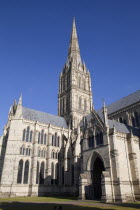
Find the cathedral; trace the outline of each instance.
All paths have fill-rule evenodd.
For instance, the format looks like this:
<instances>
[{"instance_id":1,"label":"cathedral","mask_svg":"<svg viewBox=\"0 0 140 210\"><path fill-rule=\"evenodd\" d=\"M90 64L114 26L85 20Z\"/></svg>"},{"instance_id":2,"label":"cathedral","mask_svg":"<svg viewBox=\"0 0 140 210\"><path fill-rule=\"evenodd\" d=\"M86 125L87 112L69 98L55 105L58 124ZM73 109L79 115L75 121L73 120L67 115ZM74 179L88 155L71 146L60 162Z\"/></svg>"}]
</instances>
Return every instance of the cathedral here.
<instances>
[{"instance_id":1,"label":"cathedral","mask_svg":"<svg viewBox=\"0 0 140 210\"><path fill-rule=\"evenodd\" d=\"M93 104L90 73L85 64L81 58L76 29L75 20L73 20L72 30L67 59L60 75L59 83L58 104L58 116L31 109L23 106L22 96L10 107L7 124L4 127L2 136L0 138L0 197L30 196L59 196L61 195L74 196L80 199L85 199L100 200L106 202L123 202L140 200L140 90L129 95L107 106L104 103L102 109L96 111Z\"/></svg>"}]
</instances>

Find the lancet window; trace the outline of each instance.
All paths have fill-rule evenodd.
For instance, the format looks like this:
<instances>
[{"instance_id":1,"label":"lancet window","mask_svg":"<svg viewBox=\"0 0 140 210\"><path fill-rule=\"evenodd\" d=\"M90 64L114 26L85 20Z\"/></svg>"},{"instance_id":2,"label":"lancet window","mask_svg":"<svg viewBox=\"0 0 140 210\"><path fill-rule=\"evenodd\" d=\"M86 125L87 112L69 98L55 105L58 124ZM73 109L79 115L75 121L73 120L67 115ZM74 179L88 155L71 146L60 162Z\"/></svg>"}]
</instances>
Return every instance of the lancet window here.
<instances>
[{"instance_id":1,"label":"lancet window","mask_svg":"<svg viewBox=\"0 0 140 210\"><path fill-rule=\"evenodd\" d=\"M103 144L103 133L101 132L97 132L96 139L96 144L99 145Z\"/></svg>"},{"instance_id":2,"label":"lancet window","mask_svg":"<svg viewBox=\"0 0 140 210\"><path fill-rule=\"evenodd\" d=\"M45 176L45 164L43 160L43 163L42 161L40 165L39 161L37 161L37 165L36 176L36 184L40 183L38 184L44 184Z\"/></svg>"},{"instance_id":3,"label":"lancet window","mask_svg":"<svg viewBox=\"0 0 140 210\"><path fill-rule=\"evenodd\" d=\"M47 134L43 132L45 131L42 129L41 132L38 133L38 144L42 144L46 145L47 141Z\"/></svg>"},{"instance_id":4,"label":"lancet window","mask_svg":"<svg viewBox=\"0 0 140 210\"><path fill-rule=\"evenodd\" d=\"M41 149L42 148L38 148L38 157L42 158L46 158L46 149L45 148Z\"/></svg>"},{"instance_id":5,"label":"lancet window","mask_svg":"<svg viewBox=\"0 0 140 210\"><path fill-rule=\"evenodd\" d=\"M22 145L20 149L20 155L30 156L31 154L31 150L30 146L26 147L24 146L26 145Z\"/></svg>"},{"instance_id":6,"label":"lancet window","mask_svg":"<svg viewBox=\"0 0 140 210\"><path fill-rule=\"evenodd\" d=\"M28 126L27 129L25 129L23 130L22 141L31 142L32 142L33 136L33 131L29 129L31 128Z\"/></svg>"},{"instance_id":7,"label":"lancet window","mask_svg":"<svg viewBox=\"0 0 140 210\"><path fill-rule=\"evenodd\" d=\"M23 181L24 184L28 184L29 176L29 160L27 160L25 161L24 172L23 169L23 164L24 166L22 158L19 162L18 168L17 181L18 184L22 184ZM22 173L23 175L23 180L22 177Z\"/></svg>"},{"instance_id":8,"label":"lancet window","mask_svg":"<svg viewBox=\"0 0 140 210\"><path fill-rule=\"evenodd\" d=\"M60 138L57 134L56 132L53 136L52 134L52 146L54 146L59 147L60 145Z\"/></svg>"}]
</instances>

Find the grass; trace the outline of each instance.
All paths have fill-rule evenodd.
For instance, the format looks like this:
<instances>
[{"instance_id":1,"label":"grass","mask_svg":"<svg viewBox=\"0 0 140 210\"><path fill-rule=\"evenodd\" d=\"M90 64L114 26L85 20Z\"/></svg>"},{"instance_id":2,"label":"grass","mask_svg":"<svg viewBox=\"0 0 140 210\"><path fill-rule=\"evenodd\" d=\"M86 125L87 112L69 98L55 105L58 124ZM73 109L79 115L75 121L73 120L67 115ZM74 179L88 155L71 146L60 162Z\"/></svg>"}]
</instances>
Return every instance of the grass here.
<instances>
[{"instance_id":1,"label":"grass","mask_svg":"<svg viewBox=\"0 0 140 210\"><path fill-rule=\"evenodd\" d=\"M0 198L0 210L7 210L5 209L14 210L32 210L30 209L37 210L54 210L55 205L57 207L56 210L59 210L59 206L62 206L62 210L91 210L89 209L98 210L136 210L140 209L140 202L133 203L113 204L108 204L102 203L98 201L87 201L89 200L83 201L79 201L73 198L51 197L18 197L14 198Z\"/></svg>"},{"instance_id":2,"label":"grass","mask_svg":"<svg viewBox=\"0 0 140 210\"><path fill-rule=\"evenodd\" d=\"M10 197L6 198L0 198L0 202L5 202L9 201L7 202L11 201L9 202L14 201L19 201L23 202L21 201L28 202L44 202L59 201L69 201L76 200L76 198L70 197L66 198L68 197L15 197L17 198L13 197Z\"/></svg>"}]
</instances>

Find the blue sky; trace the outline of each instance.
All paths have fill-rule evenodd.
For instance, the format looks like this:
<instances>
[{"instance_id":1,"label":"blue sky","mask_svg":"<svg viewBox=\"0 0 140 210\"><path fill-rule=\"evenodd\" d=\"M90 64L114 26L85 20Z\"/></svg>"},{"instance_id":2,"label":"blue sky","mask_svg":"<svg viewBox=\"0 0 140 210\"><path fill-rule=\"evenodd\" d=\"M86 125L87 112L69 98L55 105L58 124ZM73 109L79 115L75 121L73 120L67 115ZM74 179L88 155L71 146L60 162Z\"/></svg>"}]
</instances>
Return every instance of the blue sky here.
<instances>
[{"instance_id":1,"label":"blue sky","mask_svg":"<svg viewBox=\"0 0 140 210\"><path fill-rule=\"evenodd\" d=\"M8 0L1 0L0 3L0 91L0 134L7 119L8 110L16 97L17 100L22 91L23 97L23 105L27 107L54 114L57 114L57 105L58 85L59 75L66 60L72 24L73 17L76 17L76 22L80 47L82 57L91 73L93 96L95 109L99 109L102 105L102 99L104 98L107 105L129 94L139 90L140 66L140 0Z\"/></svg>"}]
</instances>

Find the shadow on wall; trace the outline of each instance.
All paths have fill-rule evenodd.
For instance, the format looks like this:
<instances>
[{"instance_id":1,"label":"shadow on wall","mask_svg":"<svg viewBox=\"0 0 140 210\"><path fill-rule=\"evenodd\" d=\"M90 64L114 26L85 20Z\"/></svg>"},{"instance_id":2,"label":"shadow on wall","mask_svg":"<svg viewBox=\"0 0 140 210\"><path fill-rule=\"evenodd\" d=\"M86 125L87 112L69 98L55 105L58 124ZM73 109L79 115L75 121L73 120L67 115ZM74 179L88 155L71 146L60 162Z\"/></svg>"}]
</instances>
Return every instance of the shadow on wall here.
<instances>
[{"instance_id":1,"label":"shadow on wall","mask_svg":"<svg viewBox=\"0 0 140 210\"><path fill-rule=\"evenodd\" d=\"M5 136L3 138L2 142L2 146L0 158L0 183L1 181L2 173L3 169L5 156L7 143L8 137L8 131Z\"/></svg>"},{"instance_id":2,"label":"shadow on wall","mask_svg":"<svg viewBox=\"0 0 140 210\"><path fill-rule=\"evenodd\" d=\"M80 167L79 169L80 164L80 160L78 159L76 163L74 163L74 159L71 159L73 150L69 148L67 152L68 157L67 159L67 163L66 168L67 166L67 171L64 170L65 158L64 151L64 147L62 147L59 152L58 158L57 156L58 161L59 162L55 163L55 154L52 154L51 165L51 175L50 175L45 178L45 174L44 169L45 169L44 165L41 166L37 165L37 175L38 191L38 195L40 196L44 196L59 195L77 197L79 194L79 183ZM41 169L38 171L39 167Z\"/></svg>"}]
</instances>

